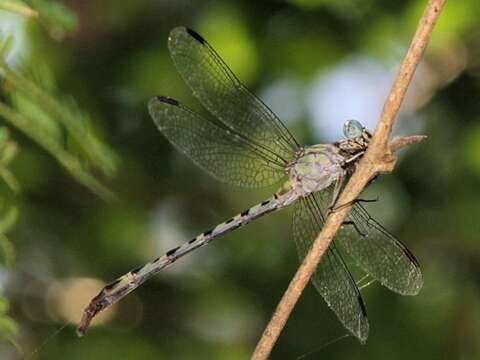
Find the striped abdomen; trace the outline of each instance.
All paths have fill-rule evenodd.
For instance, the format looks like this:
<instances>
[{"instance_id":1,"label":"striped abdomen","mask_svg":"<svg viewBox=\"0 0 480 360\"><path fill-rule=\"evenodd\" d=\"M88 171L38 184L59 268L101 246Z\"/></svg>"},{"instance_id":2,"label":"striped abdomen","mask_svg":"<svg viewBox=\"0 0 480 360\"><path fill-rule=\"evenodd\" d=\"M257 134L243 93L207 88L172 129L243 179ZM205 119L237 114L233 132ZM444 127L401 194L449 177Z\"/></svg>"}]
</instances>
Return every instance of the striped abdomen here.
<instances>
[{"instance_id":1,"label":"striped abdomen","mask_svg":"<svg viewBox=\"0 0 480 360\"><path fill-rule=\"evenodd\" d=\"M250 208L213 228L201 234L184 244L168 251L162 256L148 263L133 270L112 282L103 288L101 292L93 299L85 310L82 320L77 330L77 334L81 336L85 333L91 320L96 314L119 300L136 288L149 278L181 257L194 250L209 243L210 241L219 236L236 229L263 215L282 207L284 202L280 199L279 195L276 194L265 201Z\"/></svg>"}]
</instances>

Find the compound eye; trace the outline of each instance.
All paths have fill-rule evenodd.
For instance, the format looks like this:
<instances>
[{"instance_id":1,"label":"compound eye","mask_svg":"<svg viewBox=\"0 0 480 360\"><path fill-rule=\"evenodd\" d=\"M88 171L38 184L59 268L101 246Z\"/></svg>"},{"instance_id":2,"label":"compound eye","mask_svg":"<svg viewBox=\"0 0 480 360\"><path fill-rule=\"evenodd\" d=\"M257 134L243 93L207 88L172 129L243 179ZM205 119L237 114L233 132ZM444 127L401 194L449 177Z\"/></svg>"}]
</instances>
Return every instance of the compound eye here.
<instances>
[{"instance_id":1,"label":"compound eye","mask_svg":"<svg viewBox=\"0 0 480 360\"><path fill-rule=\"evenodd\" d=\"M361 136L364 128L362 124L359 121L355 120L348 120L344 123L343 130L344 136L348 139L353 139L357 137Z\"/></svg>"}]
</instances>

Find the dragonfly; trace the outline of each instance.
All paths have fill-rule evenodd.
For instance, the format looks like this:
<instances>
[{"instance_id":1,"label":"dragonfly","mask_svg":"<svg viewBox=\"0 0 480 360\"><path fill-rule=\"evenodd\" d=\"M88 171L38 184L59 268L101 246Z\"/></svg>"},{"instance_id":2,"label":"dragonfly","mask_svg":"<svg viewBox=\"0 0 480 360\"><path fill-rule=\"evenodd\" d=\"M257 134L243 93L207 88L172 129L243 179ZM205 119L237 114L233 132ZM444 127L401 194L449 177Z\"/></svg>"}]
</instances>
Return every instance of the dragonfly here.
<instances>
[{"instance_id":1,"label":"dragonfly","mask_svg":"<svg viewBox=\"0 0 480 360\"><path fill-rule=\"evenodd\" d=\"M76 333L80 336L85 334L93 317L121 299L147 280L185 255L208 244L213 240L270 213L293 205L293 235L300 258L305 256L324 223L343 187L367 149L372 134L356 120L347 120L343 125L344 138L334 143L305 146L300 145L279 118L257 97L244 86L209 43L195 31L179 26L171 31L168 44L174 64L194 95L213 116L206 118L194 112L176 100L166 96L153 97L148 104L148 110L160 132L179 150L201 168L220 181L247 188L270 186L283 180L282 184L272 196L144 265L137 267L104 287L91 301L84 312ZM368 337L369 327L365 305L356 282L347 265L345 255L352 259L362 270L385 287L402 295L417 295L423 284L421 270L415 257L402 243L371 217L359 200L351 204L352 208L332 243L322 258L312 278L313 285L347 330L364 343Z\"/></svg>"}]
</instances>

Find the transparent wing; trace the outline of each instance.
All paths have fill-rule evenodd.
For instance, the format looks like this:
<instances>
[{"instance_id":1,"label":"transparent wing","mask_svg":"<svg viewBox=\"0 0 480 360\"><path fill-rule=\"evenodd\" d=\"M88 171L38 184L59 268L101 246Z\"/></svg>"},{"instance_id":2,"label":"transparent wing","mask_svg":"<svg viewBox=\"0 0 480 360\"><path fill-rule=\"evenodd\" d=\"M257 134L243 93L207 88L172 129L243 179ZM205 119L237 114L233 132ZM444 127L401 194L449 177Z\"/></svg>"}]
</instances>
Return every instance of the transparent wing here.
<instances>
[{"instance_id":1,"label":"transparent wing","mask_svg":"<svg viewBox=\"0 0 480 360\"><path fill-rule=\"evenodd\" d=\"M347 221L340 232L337 234L336 241L344 247L352 258L356 261L358 265L383 285L391 290L404 295L414 295L418 293L423 285L423 281L421 271L418 262L412 253L398 240L369 215L365 208L361 204L356 203L348 216Z\"/></svg>"},{"instance_id":2,"label":"transparent wing","mask_svg":"<svg viewBox=\"0 0 480 360\"><path fill-rule=\"evenodd\" d=\"M369 328L365 307L360 293L356 285L354 280L340 254L333 243L324 255L311 280L318 291L335 313L344 326L363 342L367 340ZM301 259L306 255L316 237L320 231L323 225L323 217L318 203L313 194L298 201L295 205L293 219L293 233L299 255Z\"/></svg>"},{"instance_id":3,"label":"transparent wing","mask_svg":"<svg viewBox=\"0 0 480 360\"><path fill-rule=\"evenodd\" d=\"M233 133L223 125L203 118L173 99L165 97L157 97L150 100L148 106L149 112L160 131L164 134L169 141L199 166L221 181L244 187L257 187L270 185L276 182L285 175L285 163L276 157Z\"/></svg>"},{"instance_id":4,"label":"transparent wing","mask_svg":"<svg viewBox=\"0 0 480 360\"><path fill-rule=\"evenodd\" d=\"M343 247L352 258L360 267L383 285L391 290L403 295L414 295L418 293L423 284L422 274L417 260L413 254L397 239L369 215L367 211L358 201L352 208L343 225L337 234L335 240L337 244ZM319 204L323 213L327 210L335 189L331 186L315 196L320 197Z\"/></svg>"},{"instance_id":5,"label":"transparent wing","mask_svg":"<svg viewBox=\"0 0 480 360\"><path fill-rule=\"evenodd\" d=\"M288 162L293 157L298 145L294 138L276 115L258 98L247 90L245 86L241 83L211 46L198 34L192 30L181 27L172 30L169 39L169 48L174 62L180 74L198 99L209 111L229 128L233 129L236 133Z\"/></svg>"}]
</instances>

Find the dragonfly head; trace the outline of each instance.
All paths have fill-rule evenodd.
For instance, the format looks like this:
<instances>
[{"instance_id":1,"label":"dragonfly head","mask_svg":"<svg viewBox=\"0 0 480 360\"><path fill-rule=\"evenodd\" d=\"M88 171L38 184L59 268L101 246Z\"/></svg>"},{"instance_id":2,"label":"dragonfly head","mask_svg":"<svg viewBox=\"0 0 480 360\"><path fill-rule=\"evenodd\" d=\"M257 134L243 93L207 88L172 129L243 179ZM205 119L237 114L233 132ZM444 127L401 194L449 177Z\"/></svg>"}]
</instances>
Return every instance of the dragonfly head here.
<instances>
[{"instance_id":1,"label":"dragonfly head","mask_svg":"<svg viewBox=\"0 0 480 360\"><path fill-rule=\"evenodd\" d=\"M360 153L364 153L368 146L372 136L370 132L357 120L347 120L344 124L343 131L345 139L338 142L336 144L342 151L346 156L354 156Z\"/></svg>"},{"instance_id":2,"label":"dragonfly head","mask_svg":"<svg viewBox=\"0 0 480 360\"><path fill-rule=\"evenodd\" d=\"M362 133L364 128L362 124L359 121L351 119L353 120L347 120L344 124L343 129L343 133L346 139L353 139L357 137L361 136Z\"/></svg>"},{"instance_id":3,"label":"dragonfly head","mask_svg":"<svg viewBox=\"0 0 480 360\"><path fill-rule=\"evenodd\" d=\"M370 133L359 121L351 119L352 120L348 120L344 123L343 130L344 137L350 140L356 140L359 138L361 138L368 144L372 136Z\"/></svg>"}]
</instances>

